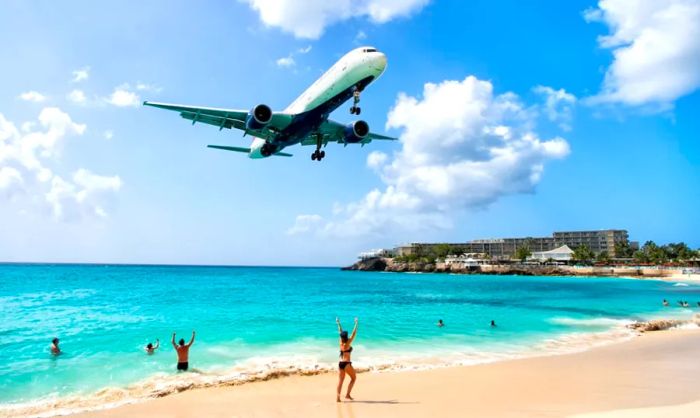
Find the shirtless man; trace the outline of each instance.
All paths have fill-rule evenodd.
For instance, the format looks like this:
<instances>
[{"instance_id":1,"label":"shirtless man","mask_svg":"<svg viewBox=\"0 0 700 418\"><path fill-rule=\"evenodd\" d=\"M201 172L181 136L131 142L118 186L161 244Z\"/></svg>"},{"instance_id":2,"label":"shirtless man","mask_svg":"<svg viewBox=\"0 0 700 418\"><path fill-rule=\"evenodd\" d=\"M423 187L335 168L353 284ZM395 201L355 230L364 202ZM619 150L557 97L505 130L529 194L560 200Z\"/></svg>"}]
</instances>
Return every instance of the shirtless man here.
<instances>
[{"instance_id":1,"label":"shirtless man","mask_svg":"<svg viewBox=\"0 0 700 418\"><path fill-rule=\"evenodd\" d=\"M177 352L178 360L177 366L177 370L182 371L187 371L188 367L188 360L189 348L193 343L195 339L195 331L192 332L192 337L189 343L186 345L184 339L180 338L178 346L175 342L176 333L173 333L171 342L173 346Z\"/></svg>"}]
</instances>

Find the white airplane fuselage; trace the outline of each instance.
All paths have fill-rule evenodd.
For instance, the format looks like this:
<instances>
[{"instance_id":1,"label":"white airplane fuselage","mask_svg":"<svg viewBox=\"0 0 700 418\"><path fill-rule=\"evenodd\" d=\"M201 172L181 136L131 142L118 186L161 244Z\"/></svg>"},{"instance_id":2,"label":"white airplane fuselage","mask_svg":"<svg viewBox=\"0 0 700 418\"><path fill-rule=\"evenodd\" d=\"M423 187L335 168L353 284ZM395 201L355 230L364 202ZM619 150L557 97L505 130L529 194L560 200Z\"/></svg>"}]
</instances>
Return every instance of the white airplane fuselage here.
<instances>
[{"instance_id":1,"label":"white airplane fuselage","mask_svg":"<svg viewBox=\"0 0 700 418\"><path fill-rule=\"evenodd\" d=\"M281 131L281 137L276 140L277 153L285 147L299 143L305 137L327 119L328 115L353 96L356 90L361 91L384 72L387 62L386 56L372 47L361 47L347 53L286 108L283 112L291 116L291 121L288 126ZM249 158L265 158L262 152L262 148L266 143L266 139L257 137L251 144Z\"/></svg>"}]
</instances>

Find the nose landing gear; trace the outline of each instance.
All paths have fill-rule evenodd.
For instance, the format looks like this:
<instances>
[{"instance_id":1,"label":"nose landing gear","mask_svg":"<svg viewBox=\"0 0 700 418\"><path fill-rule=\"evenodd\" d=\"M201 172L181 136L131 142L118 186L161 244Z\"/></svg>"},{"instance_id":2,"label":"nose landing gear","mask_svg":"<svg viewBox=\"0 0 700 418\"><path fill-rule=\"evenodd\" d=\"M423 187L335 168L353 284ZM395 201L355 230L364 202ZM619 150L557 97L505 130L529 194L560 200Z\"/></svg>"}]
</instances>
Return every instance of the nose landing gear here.
<instances>
[{"instance_id":1,"label":"nose landing gear","mask_svg":"<svg viewBox=\"0 0 700 418\"><path fill-rule=\"evenodd\" d=\"M356 86L354 87L353 88L353 106L350 107L350 112L351 114L360 115L361 111L361 108L357 105L360 101L360 89Z\"/></svg>"}]
</instances>

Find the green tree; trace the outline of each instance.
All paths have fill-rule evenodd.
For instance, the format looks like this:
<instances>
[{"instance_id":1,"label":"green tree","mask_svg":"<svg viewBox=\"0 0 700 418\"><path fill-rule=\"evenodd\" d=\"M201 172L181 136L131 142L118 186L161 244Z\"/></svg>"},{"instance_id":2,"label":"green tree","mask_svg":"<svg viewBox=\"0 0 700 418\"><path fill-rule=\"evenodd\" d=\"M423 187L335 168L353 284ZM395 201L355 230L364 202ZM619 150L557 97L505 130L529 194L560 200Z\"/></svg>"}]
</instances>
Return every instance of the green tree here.
<instances>
[{"instance_id":1,"label":"green tree","mask_svg":"<svg viewBox=\"0 0 700 418\"><path fill-rule=\"evenodd\" d=\"M435 246L431 249L431 253L430 255L434 258L441 258L443 259L452 252L452 248L449 244L443 243Z\"/></svg>"},{"instance_id":2,"label":"green tree","mask_svg":"<svg viewBox=\"0 0 700 418\"><path fill-rule=\"evenodd\" d=\"M532 254L529 246L525 245L524 246L518 247L516 250L514 257L522 262L523 262Z\"/></svg>"},{"instance_id":3,"label":"green tree","mask_svg":"<svg viewBox=\"0 0 700 418\"><path fill-rule=\"evenodd\" d=\"M611 259L607 251L601 251L596 257L596 261L600 263L609 263Z\"/></svg>"},{"instance_id":4,"label":"green tree","mask_svg":"<svg viewBox=\"0 0 700 418\"><path fill-rule=\"evenodd\" d=\"M574 249L573 258L574 260L585 263L589 262L595 258L595 255L590 249L587 245L580 245Z\"/></svg>"},{"instance_id":5,"label":"green tree","mask_svg":"<svg viewBox=\"0 0 700 418\"><path fill-rule=\"evenodd\" d=\"M630 247L628 242L616 242L614 248L615 246L615 253L616 257L621 258L628 258L633 257L634 253L634 250Z\"/></svg>"},{"instance_id":6,"label":"green tree","mask_svg":"<svg viewBox=\"0 0 700 418\"><path fill-rule=\"evenodd\" d=\"M671 260L679 260L679 261L692 259L695 253L683 242L678 243L671 243L666 245L662 247L664 251L667 258Z\"/></svg>"}]
</instances>

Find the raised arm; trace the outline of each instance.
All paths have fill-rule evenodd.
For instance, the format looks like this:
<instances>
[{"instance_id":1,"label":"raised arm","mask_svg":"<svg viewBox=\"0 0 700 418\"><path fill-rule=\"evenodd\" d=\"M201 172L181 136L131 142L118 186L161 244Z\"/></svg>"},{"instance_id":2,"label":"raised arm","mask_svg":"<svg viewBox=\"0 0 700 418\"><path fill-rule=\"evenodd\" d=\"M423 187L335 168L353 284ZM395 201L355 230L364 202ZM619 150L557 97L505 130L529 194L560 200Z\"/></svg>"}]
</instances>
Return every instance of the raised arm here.
<instances>
[{"instance_id":1,"label":"raised arm","mask_svg":"<svg viewBox=\"0 0 700 418\"><path fill-rule=\"evenodd\" d=\"M338 328L338 332L341 333L343 332L342 327L340 323L339 318L336 317L336 323Z\"/></svg>"},{"instance_id":2,"label":"raised arm","mask_svg":"<svg viewBox=\"0 0 700 418\"><path fill-rule=\"evenodd\" d=\"M358 319L357 316L354 320L354 326L353 330L349 339L350 344L351 343L353 342L357 332L358 326Z\"/></svg>"},{"instance_id":3,"label":"raised arm","mask_svg":"<svg viewBox=\"0 0 700 418\"><path fill-rule=\"evenodd\" d=\"M156 344L153 348L154 350L159 348L159 339L156 339Z\"/></svg>"},{"instance_id":4,"label":"raised arm","mask_svg":"<svg viewBox=\"0 0 700 418\"><path fill-rule=\"evenodd\" d=\"M189 343L188 342L187 347L189 347L194 343L195 337L195 331L193 330L191 339Z\"/></svg>"},{"instance_id":5,"label":"raised arm","mask_svg":"<svg viewBox=\"0 0 700 418\"><path fill-rule=\"evenodd\" d=\"M176 349L177 349L177 346L175 341L176 333L173 333L172 336L171 342L173 347Z\"/></svg>"}]
</instances>

